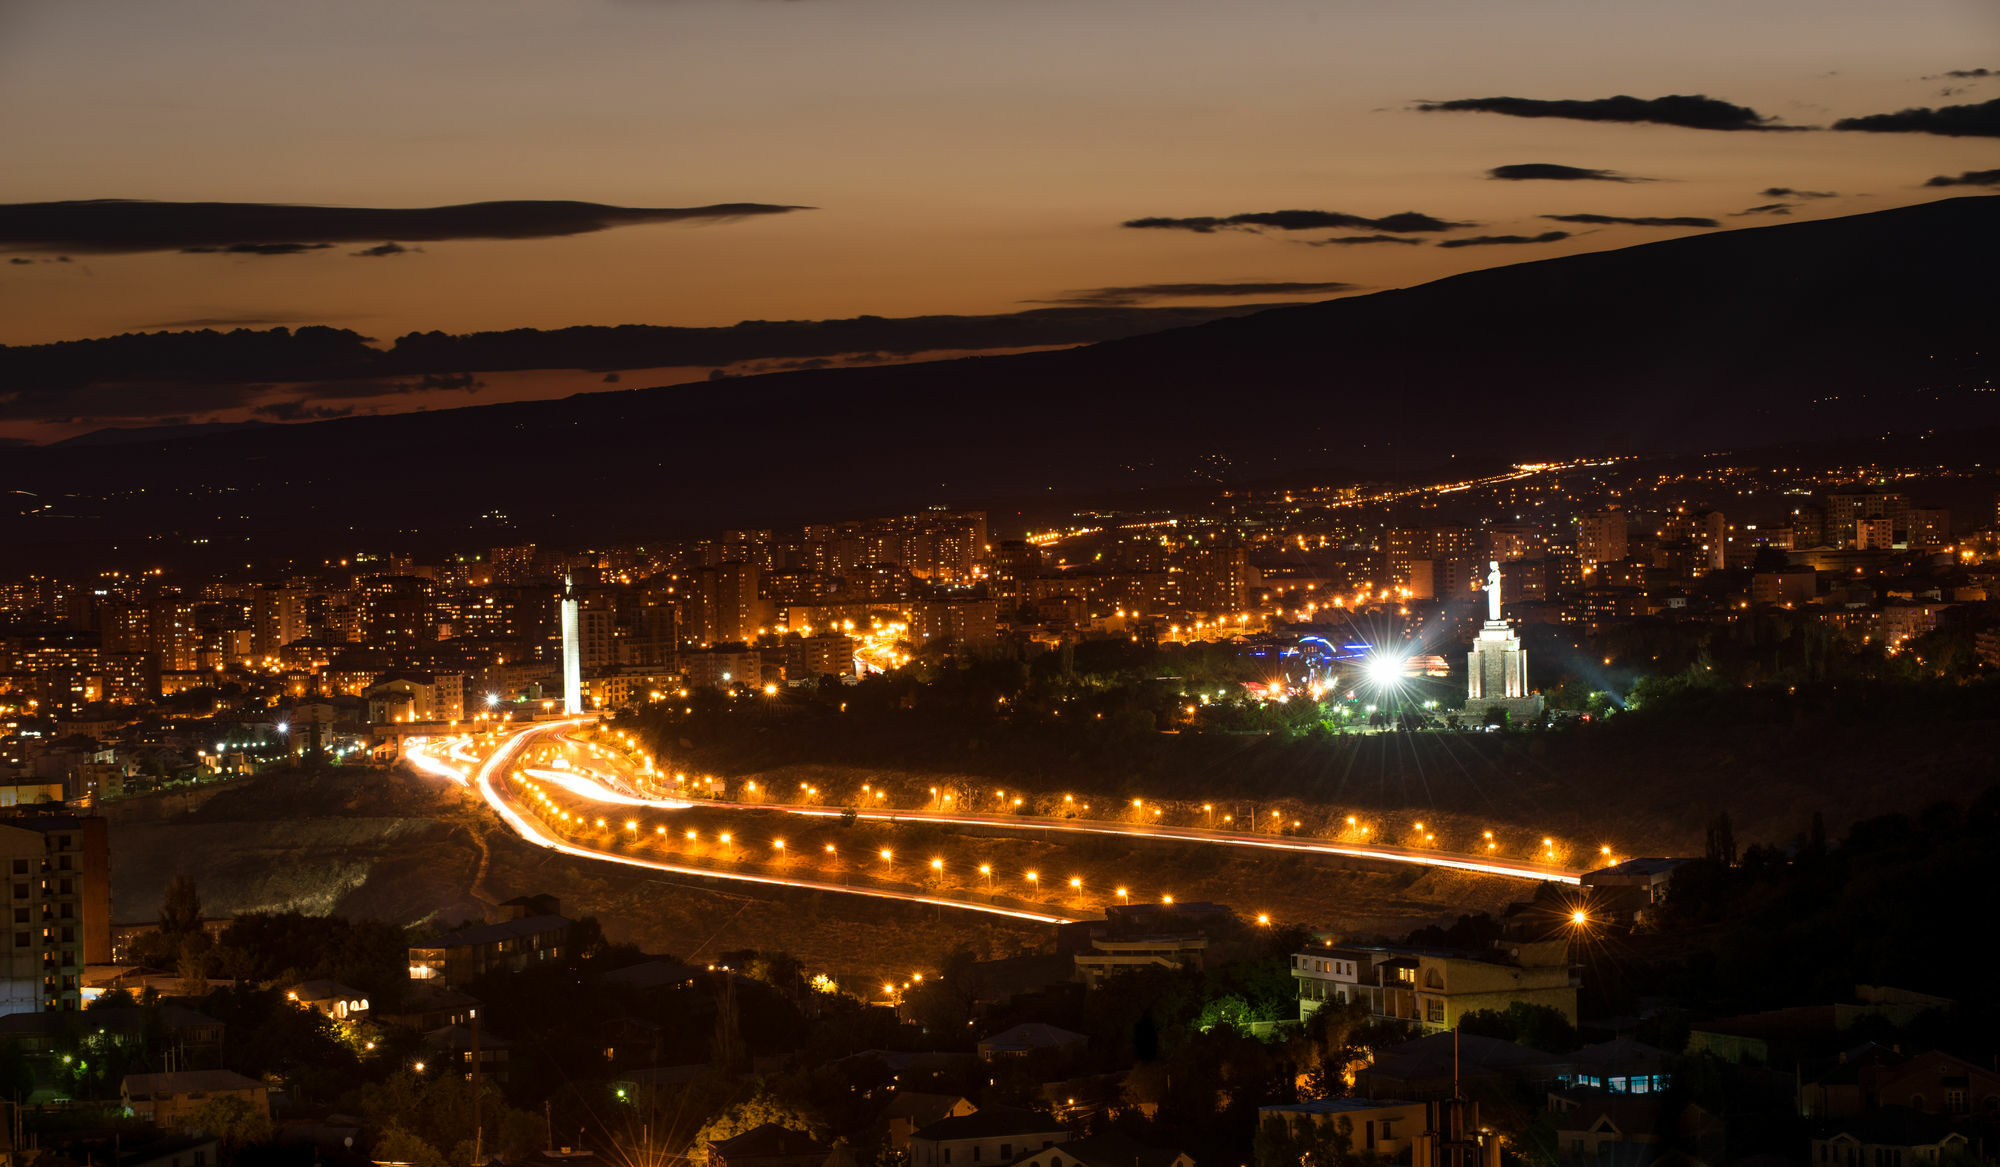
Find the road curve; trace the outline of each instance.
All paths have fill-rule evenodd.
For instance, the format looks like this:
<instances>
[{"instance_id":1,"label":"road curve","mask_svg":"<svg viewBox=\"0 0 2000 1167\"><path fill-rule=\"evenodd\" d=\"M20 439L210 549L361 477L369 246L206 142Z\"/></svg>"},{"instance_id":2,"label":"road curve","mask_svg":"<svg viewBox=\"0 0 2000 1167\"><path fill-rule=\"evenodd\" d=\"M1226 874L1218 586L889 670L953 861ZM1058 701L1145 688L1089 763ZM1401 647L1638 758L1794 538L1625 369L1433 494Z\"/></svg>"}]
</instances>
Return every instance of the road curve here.
<instances>
[{"instance_id":1,"label":"road curve","mask_svg":"<svg viewBox=\"0 0 2000 1167\"><path fill-rule=\"evenodd\" d=\"M1058 819L1034 816L917 810L856 810L859 819L969 826L1011 831L1057 831L1236 846L1392 862L1578 886L1582 873L1530 862L1457 856L1441 852L1374 845L1347 844L1297 837L1168 825L1124 824L1098 820ZM771 811L810 817L842 817L849 808L773 802L651 798L638 793L636 797L665 808L700 806L722 809ZM629 806L639 788L628 784L620 791L600 781L601 792L586 797ZM585 794L576 784L564 784L573 793Z\"/></svg>"},{"instance_id":2,"label":"road curve","mask_svg":"<svg viewBox=\"0 0 2000 1167\"><path fill-rule=\"evenodd\" d=\"M521 838L550 850L576 857L611 862L658 872L808 890L857 895L974 912L1039 923L1058 924L1077 922L1071 917L917 893L684 865L583 847L551 835L539 825L517 811L500 792L494 779L529 740L537 735L578 725L581 721L541 723L519 730L480 764L470 781L489 805Z\"/></svg>"}]
</instances>

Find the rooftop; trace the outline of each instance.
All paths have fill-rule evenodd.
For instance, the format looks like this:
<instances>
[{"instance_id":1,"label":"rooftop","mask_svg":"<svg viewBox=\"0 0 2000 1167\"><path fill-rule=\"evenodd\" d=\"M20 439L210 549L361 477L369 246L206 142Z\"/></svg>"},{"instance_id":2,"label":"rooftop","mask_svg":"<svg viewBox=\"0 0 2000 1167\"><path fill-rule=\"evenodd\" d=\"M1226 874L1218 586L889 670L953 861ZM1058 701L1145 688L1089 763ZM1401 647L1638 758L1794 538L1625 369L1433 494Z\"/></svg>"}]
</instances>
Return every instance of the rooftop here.
<instances>
[{"instance_id":1,"label":"rooftop","mask_svg":"<svg viewBox=\"0 0 2000 1167\"><path fill-rule=\"evenodd\" d=\"M1063 1128L1056 1119L1038 1112L1010 1107L989 1107L968 1115L947 1117L913 1132L912 1140L947 1141L1062 1132Z\"/></svg>"},{"instance_id":2,"label":"rooftop","mask_svg":"<svg viewBox=\"0 0 2000 1167\"><path fill-rule=\"evenodd\" d=\"M572 921L558 915L538 915L492 924L471 927L424 942L411 945L412 950L425 950L486 945L506 940L567 930Z\"/></svg>"},{"instance_id":3,"label":"rooftop","mask_svg":"<svg viewBox=\"0 0 2000 1167\"><path fill-rule=\"evenodd\" d=\"M122 1084L123 1093L132 1098L148 1098L167 1095L265 1089L265 1083L233 1071L214 1069L126 1075Z\"/></svg>"},{"instance_id":4,"label":"rooftop","mask_svg":"<svg viewBox=\"0 0 2000 1167\"><path fill-rule=\"evenodd\" d=\"M1087 1036L1041 1022L1026 1022L982 1039L978 1044L982 1048L1051 1048L1085 1043L1089 1040Z\"/></svg>"},{"instance_id":5,"label":"rooftop","mask_svg":"<svg viewBox=\"0 0 2000 1167\"><path fill-rule=\"evenodd\" d=\"M1418 1105L1406 1100L1348 1097L1335 1097L1318 1099L1299 1103L1270 1105L1259 1107L1260 1113L1271 1113L1317 1115L1331 1115L1346 1114L1382 1108Z\"/></svg>"},{"instance_id":6,"label":"rooftop","mask_svg":"<svg viewBox=\"0 0 2000 1167\"><path fill-rule=\"evenodd\" d=\"M766 1123L727 1139L711 1140L708 1145L711 1151L727 1159L733 1157L753 1158L825 1155L829 1149L806 1133L795 1131L775 1123Z\"/></svg>"}]
</instances>

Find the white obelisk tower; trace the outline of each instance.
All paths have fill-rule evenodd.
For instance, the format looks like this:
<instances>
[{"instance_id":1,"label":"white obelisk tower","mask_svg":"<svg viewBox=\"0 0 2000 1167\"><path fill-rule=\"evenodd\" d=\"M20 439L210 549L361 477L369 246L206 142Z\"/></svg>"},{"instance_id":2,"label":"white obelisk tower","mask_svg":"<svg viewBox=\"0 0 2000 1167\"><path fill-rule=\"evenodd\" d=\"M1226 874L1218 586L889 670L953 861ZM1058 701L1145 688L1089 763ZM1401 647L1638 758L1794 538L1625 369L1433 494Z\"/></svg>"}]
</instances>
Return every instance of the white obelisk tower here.
<instances>
[{"instance_id":1,"label":"white obelisk tower","mask_svg":"<svg viewBox=\"0 0 2000 1167\"><path fill-rule=\"evenodd\" d=\"M572 576L566 575L564 591L560 606L564 713L568 715L579 715L584 712L582 699L578 601L574 593Z\"/></svg>"}]
</instances>

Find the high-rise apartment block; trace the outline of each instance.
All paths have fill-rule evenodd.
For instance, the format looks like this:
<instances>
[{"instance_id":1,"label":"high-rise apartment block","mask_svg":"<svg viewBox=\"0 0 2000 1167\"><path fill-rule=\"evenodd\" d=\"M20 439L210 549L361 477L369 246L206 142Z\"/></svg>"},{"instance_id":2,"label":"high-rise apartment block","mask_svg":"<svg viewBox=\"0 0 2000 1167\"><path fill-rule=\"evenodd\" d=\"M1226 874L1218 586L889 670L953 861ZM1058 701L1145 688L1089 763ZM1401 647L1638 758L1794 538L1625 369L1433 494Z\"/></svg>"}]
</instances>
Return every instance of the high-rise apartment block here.
<instances>
[{"instance_id":1,"label":"high-rise apartment block","mask_svg":"<svg viewBox=\"0 0 2000 1167\"><path fill-rule=\"evenodd\" d=\"M84 816L30 814L0 818L0 870L4 870L10 926L4 948L4 978L0 978L0 1014L45 1011L73 1011L81 1008L81 981L86 964L110 961L109 867L104 819Z\"/></svg>"}]
</instances>

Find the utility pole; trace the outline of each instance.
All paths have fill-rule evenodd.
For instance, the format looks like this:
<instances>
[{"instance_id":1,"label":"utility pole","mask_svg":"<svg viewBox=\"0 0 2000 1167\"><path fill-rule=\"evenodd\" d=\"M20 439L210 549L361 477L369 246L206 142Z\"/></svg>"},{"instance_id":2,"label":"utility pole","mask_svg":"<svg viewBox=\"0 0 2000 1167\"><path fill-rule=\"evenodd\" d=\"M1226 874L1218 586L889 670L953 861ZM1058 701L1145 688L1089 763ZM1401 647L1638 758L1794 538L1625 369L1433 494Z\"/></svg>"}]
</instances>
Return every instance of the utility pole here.
<instances>
[{"instance_id":1,"label":"utility pole","mask_svg":"<svg viewBox=\"0 0 2000 1167\"><path fill-rule=\"evenodd\" d=\"M472 1109L474 1144L471 1167L483 1167L485 1160L483 1153L482 1090L483 1082L480 1041L480 1020L476 1008L471 1014L471 1053L472 1067L471 1076L473 1087Z\"/></svg>"}]
</instances>

